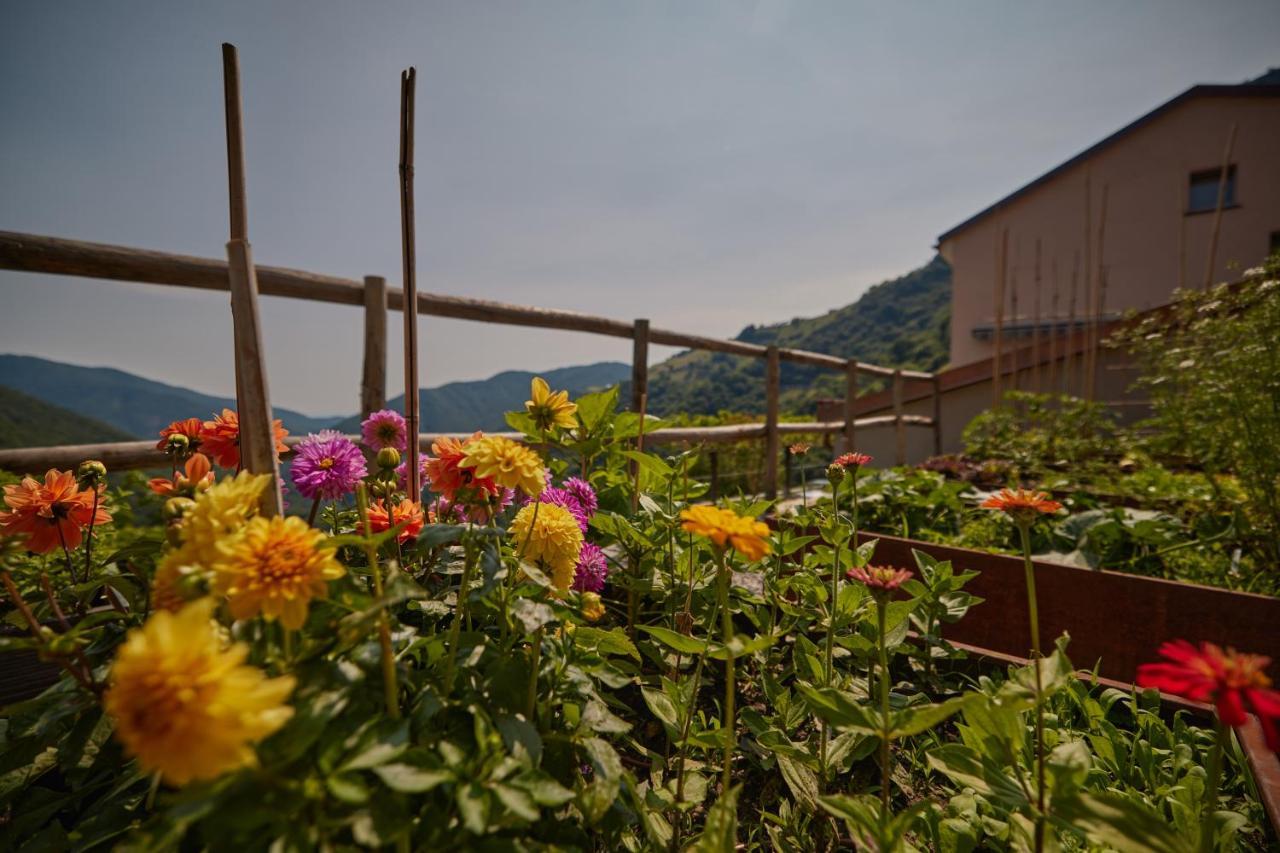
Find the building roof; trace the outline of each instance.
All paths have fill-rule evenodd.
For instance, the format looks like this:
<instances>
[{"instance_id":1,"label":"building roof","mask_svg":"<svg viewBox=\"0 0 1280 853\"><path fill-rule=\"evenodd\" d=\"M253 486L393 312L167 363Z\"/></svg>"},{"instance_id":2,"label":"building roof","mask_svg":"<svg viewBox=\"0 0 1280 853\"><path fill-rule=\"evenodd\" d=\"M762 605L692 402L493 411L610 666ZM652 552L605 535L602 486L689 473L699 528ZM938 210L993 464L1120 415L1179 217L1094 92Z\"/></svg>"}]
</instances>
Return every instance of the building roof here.
<instances>
[{"instance_id":1,"label":"building roof","mask_svg":"<svg viewBox=\"0 0 1280 853\"><path fill-rule=\"evenodd\" d=\"M1240 84L1218 85L1195 85L1147 113L1081 152L940 235L936 240L939 245L981 220L1007 206L1012 202L1042 185L1163 115L1194 99L1206 97L1280 97L1280 68L1273 68L1258 77Z\"/></svg>"}]
</instances>

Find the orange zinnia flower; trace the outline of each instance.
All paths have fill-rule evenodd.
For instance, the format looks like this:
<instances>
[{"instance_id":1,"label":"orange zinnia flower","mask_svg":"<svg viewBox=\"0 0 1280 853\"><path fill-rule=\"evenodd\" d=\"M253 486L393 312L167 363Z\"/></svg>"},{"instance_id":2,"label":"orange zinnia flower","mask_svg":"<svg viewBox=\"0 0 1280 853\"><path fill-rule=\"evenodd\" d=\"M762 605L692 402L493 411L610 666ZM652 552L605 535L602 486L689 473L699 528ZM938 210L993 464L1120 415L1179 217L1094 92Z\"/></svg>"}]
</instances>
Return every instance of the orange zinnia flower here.
<instances>
[{"instance_id":1,"label":"orange zinnia flower","mask_svg":"<svg viewBox=\"0 0 1280 853\"><path fill-rule=\"evenodd\" d=\"M183 435L188 439L190 451L194 451L198 448L204 423L199 418L193 417L178 421L174 421L160 432L160 441L156 444L156 449L162 451L166 450L169 437L175 434Z\"/></svg>"},{"instance_id":2,"label":"orange zinnia flower","mask_svg":"<svg viewBox=\"0 0 1280 853\"><path fill-rule=\"evenodd\" d=\"M240 463L238 415L236 411L224 408L221 415L215 415L213 420L203 422L200 434L202 449L212 456L215 463L224 468L238 468ZM288 451L283 439L289 435L278 418L272 422L276 446L276 454Z\"/></svg>"},{"instance_id":3,"label":"orange zinnia flower","mask_svg":"<svg viewBox=\"0 0 1280 853\"><path fill-rule=\"evenodd\" d=\"M201 453L195 453L187 460L183 474L176 474L172 480L164 478L154 478L148 481L149 488L155 493L161 495L169 495L184 494L192 496L198 491L212 484L214 477L208 457Z\"/></svg>"},{"instance_id":4,"label":"orange zinnia flower","mask_svg":"<svg viewBox=\"0 0 1280 853\"><path fill-rule=\"evenodd\" d=\"M111 514L101 505L100 497L104 487L98 487L99 505L94 511L95 489L79 490L75 472L49 469L43 484L31 477L24 478L20 484L4 486L4 497L10 511L0 513L0 533L8 535L27 535L25 547L32 552L43 554L63 545L69 549L77 548L82 540L81 528L89 524L103 524L111 521Z\"/></svg>"},{"instance_id":5,"label":"orange zinnia flower","mask_svg":"<svg viewBox=\"0 0 1280 853\"><path fill-rule=\"evenodd\" d=\"M425 522L424 512L421 505L406 498L391 507L390 512L382 499L375 501L368 509L369 524L373 533L380 533L398 525L405 525L396 536L397 541L404 543L414 540L420 534ZM363 525L359 525L363 534Z\"/></svg>"},{"instance_id":6,"label":"orange zinnia flower","mask_svg":"<svg viewBox=\"0 0 1280 853\"><path fill-rule=\"evenodd\" d=\"M1030 523L1040 514L1052 514L1062 508L1062 504L1051 499L1047 493L1020 488L1016 490L1004 489L981 502L981 508L1003 511L1020 523Z\"/></svg>"}]
</instances>

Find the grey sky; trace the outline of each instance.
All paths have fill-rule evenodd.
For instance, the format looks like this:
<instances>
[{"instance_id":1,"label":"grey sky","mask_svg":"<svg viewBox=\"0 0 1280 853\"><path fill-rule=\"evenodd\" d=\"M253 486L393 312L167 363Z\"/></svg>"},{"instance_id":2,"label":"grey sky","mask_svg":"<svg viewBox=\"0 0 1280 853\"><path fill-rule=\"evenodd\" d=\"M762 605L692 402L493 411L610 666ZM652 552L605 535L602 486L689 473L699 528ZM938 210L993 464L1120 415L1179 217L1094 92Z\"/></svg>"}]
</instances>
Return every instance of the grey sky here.
<instances>
[{"instance_id":1,"label":"grey sky","mask_svg":"<svg viewBox=\"0 0 1280 853\"><path fill-rule=\"evenodd\" d=\"M687 2L357 3L33 2L6 3L0 34L0 228L222 257L227 227L219 42L239 45L245 90L250 235L257 261L355 277L374 272L399 281L399 226L396 182L398 72L418 66L418 232L420 289L592 312L718 335L847 304L869 285L927 261L936 234L1194 83L1242 81L1280 63L1280 2L888 3ZM0 350L116 367L207 392L231 393L230 319L224 295L0 272ZM274 402L316 414L358 409L361 315L354 309L267 298L263 307ZM421 326L423 384L482 377L507 368L538 369L630 355L627 341L425 318ZM402 380L393 354L391 388Z\"/></svg>"}]
</instances>

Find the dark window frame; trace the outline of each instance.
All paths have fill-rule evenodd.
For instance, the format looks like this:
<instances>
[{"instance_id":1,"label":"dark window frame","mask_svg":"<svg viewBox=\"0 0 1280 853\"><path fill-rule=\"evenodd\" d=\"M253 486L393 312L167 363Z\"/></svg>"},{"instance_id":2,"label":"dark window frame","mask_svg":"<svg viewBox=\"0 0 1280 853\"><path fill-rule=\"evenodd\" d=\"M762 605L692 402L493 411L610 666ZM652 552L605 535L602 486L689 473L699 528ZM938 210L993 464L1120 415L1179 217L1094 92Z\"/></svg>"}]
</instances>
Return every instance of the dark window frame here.
<instances>
[{"instance_id":1,"label":"dark window frame","mask_svg":"<svg viewBox=\"0 0 1280 853\"><path fill-rule=\"evenodd\" d=\"M1190 172L1188 177L1185 215L1190 216L1214 212L1217 208L1217 189L1220 183L1222 168L1219 166ZM1238 165L1232 162L1227 168L1227 185L1225 197L1223 201L1223 211L1240 207L1238 199ZM1213 202L1204 207L1192 207L1193 190L1197 184L1206 184L1211 182L1214 189Z\"/></svg>"}]
</instances>

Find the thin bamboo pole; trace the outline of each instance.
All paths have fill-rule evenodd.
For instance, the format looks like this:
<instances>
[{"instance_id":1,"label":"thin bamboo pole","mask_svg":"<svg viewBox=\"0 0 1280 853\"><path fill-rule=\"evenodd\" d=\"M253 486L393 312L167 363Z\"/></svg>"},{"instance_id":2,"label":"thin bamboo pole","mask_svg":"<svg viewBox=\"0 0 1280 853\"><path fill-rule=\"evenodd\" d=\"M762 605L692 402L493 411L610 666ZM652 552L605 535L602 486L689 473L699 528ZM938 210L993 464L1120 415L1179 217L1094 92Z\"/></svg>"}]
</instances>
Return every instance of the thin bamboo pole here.
<instances>
[{"instance_id":1,"label":"thin bamboo pole","mask_svg":"<svg viewBox=\"0 0 1280 853\"><path fill-rule=\"evenodd\" d=\"M1041 393L1041 345L1040 341L1041 309L1041 239L1037 237L1035 243L1035 254L1033 280L1033 319L1032 342L1032 375L1031 384L1035 393Z\"/></svg>"},{"instance_id":2,"label":"thin bamboo pole","mask_svg":"<svg viewBox=\"0 0 1280 853\"><path fill-rule=\"evenodd\" d=\"M229 281L233 326L241 466L250 472L272 475L263 499L262 512L269 517L283 512L262 334L258 310L258 293L256 273L247 236L247 213L241 90L237 49L225 42L222 46L229 190L230 236L227 246Z\"/></svg>"},{"instance_id":3,"label":"thin bamboo pole","mask_svg":"<svg viewBox=\"0 0 1280 853\"><path fill-rule=\"evenodd\" d=\"M409 500L421 501L420 444L418 438L420 431L420 414L418 368L418 305L416 281L416 247L414 201L414 141L416 69L410 66L401 76L400 147L399 172L400 186L404 296L404 415L408 433L407 483Z\"/></svg>"},{"instance_id":4,"label":"thin bamboo pole","mask_svg":"<svg viewBox=\"0 0 1280 853\"><path fill-rule=\"evenodd\" d=\"M1088 341L1086 399L1093 401L1096 395L1097 358L1101 332L1102 293L1105 256L1105 237L1108 205L1109 185L1104 183L1102 190L1097 241L1096 273Z\"/></svg>"},{"instance_id":5,"label":"thin bamboo pole","mask_svg":"<svg viewBox=\"0 0 1280 853\"><path fill-rule=\"evenodd\" d=\"M764 494L767 499L772 500L777 496L777 489L780 436L778 426L780 407L780 365L778 348L770 344L766 358L766 416L765 449L766 457Z\"/></svg>"},{"instance_id":6,"label":"thin bamboo pole","mask_svg":"<svg viewBox=\"0 0 1280 853\"><path fill-rule=\"evenodd\" d=\"M384 409L386 402L386 331L387 327L386 280L378 276L366 276L364 280L365 297L364 310L364 344L361 401L362 417L368 417L372 412Z\"/></svg>"},{"instance_id":7,"label":"thin bamboo pole","mask_svg":"<svg viewBox=\"0 0 1280 853\"><path fill-rule=\"evenodd\" d=\"M993 289L995 306L994 349L992 363L993 370L992 385L993 398L992 403L993 408L999 406L1002 399L1001 388L1003 360L1003 329L1008 237L1008 229L1003 228L996 246L997 274Z\"/></svg>"},{"instance_id":8,"label":"thin bamboo pole","mask_svg":"<svg viewBox=\"0 0 1280 853\"><path fill-rule=\"evenodd\" d=\"M1224 209L1226 192L1230 171L1230 163L1237 132L1237 123L1232 123L1229 132L1219 177L1219 182L1215 214L1210 239L1204 284L1204 290L1208 290L1212 286L1222 215Z\"/></svg>"},{"instance_id":9,"label":"thin bamboo pole","mask_svg":"<svg viewBox=\"0 0 1280 853\"><path fill-rule=\"evenodd\" d=\"M1047 386L1049 394L1056 394L1058 390L1056 378L1057 372L1057 359L1059 332L1059 311L1060 295L1057 259L1056 255L1051 261L1051 293L1049 351L1048 357L1049 367Z\"/></svg>"}]
</instances>

